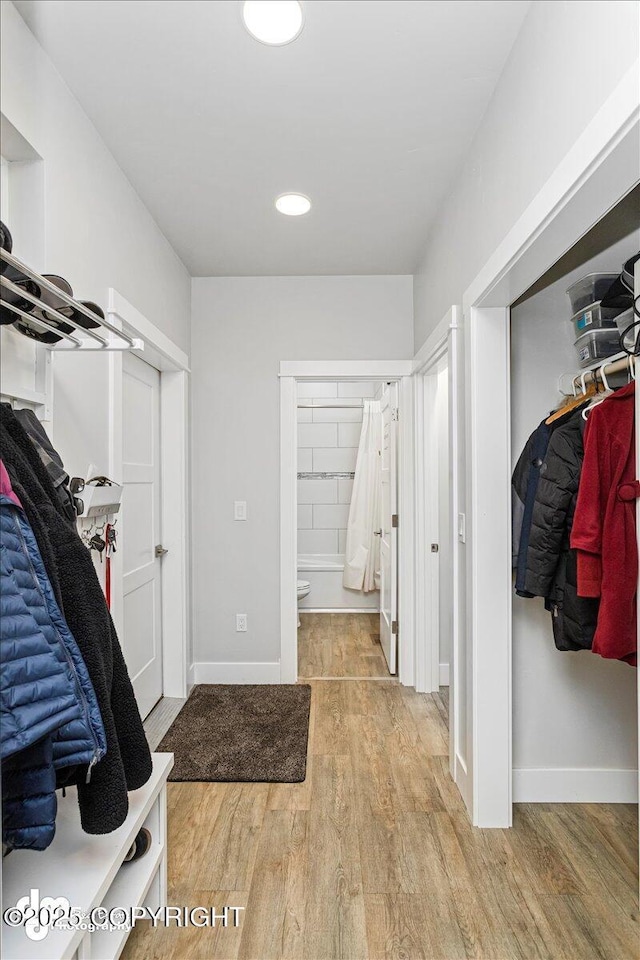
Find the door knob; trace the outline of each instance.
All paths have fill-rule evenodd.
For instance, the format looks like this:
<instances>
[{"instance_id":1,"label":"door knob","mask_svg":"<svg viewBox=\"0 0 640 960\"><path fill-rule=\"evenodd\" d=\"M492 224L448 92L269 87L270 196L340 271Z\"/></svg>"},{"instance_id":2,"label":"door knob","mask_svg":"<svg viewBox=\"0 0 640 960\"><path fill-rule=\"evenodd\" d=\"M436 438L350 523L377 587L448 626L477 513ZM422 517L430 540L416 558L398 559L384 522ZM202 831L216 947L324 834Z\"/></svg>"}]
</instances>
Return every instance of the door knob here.
<instances>
[{"instance_id":1,"label":"door knob","mask_svg":"<svg viewBox=\"0 0 640 960\"><path fill-rule=\"evenodd\" d=\"M374 535L377 536L382 536L382 529L376 531L374 531Z\"/></svg>"},{"instance_id":2,"label":"door knob","mask_svg":"<svg viewBox=\"0 0 640 960\"><path fill-rule=\"evenodd\" d=\"M155 557L160 558L167 554L169 551L160 544L155 546Z\"/></svg>"}]
</instances>

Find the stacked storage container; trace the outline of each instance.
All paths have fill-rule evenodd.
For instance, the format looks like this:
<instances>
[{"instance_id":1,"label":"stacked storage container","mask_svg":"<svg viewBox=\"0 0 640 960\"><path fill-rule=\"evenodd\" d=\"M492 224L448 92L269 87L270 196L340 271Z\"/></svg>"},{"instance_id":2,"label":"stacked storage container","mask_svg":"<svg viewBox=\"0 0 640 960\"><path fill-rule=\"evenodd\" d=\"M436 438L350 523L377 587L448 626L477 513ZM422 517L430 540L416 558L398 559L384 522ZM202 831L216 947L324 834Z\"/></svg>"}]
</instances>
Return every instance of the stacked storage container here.
<instances>
[{"instance_id":1,"label":"stacked storage container","mask_svg":"<svg viewBox=\"0 0 640 960\"><path fill-rule=\"evenodd\" d=\"M623 312L621 307L601 305L602 300L611 286L618 279L618 274L592 273L579 280L569 288L567 292L571 302L572 312L572 320L576 334L575 346L581 368L586 367L596 361L612 356L620 351L620 335L616 321L616 317Z\"/></svg>"}]
</instances>

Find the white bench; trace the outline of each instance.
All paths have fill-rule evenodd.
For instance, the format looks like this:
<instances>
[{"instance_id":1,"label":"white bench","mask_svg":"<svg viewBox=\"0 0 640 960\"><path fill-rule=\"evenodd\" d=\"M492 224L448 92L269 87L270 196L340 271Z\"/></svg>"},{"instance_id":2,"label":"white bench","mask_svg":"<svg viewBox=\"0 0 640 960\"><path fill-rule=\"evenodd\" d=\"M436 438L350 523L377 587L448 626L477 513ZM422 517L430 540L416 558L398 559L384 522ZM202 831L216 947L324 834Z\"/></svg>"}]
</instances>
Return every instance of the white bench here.
<instances>
[{"instance_id":1,"label":"white bench","mask_svg":"<svg viewBox=\"0 0 640 960\"><path fill-rule=\"evenodd\" d=\"M142 788L129 794L129 811L126 821L118 830L106 835L94 836L82 832L75 788L67 790L65 798L59 791L55 839L45 852L13 851L2 862L2 910L15 906L20 899L38 890L36 897L65 897L73 908L86 915L94 908L150 906L153 910L166 905L167 888L166 801L166 781L173 764L173 754L154 752L152 777ZM8 960L118 960L130 930L49 929L43 939L35 940L28 937L24 926L11 927L2 921L2 956ZM141 826L146 826L152 834L152 846L145 856L132 863L122 863Z\"/></svg>"}]
</instances>

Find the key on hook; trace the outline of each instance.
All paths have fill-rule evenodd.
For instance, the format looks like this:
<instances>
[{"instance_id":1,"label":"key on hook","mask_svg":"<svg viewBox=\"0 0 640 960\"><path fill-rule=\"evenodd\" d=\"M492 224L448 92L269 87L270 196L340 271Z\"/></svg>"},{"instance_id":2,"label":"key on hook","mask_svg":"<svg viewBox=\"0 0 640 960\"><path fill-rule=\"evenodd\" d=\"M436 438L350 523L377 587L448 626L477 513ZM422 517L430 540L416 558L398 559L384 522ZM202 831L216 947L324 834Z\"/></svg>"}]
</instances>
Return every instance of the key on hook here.
<instances>
[{"instance_id":1,"label":"key on hook","mask_svg":"<svg viewBox=\"0 0 640 960\"><path fill-rule=\"evenodd\" d=\"M106 547L106 543L100 536L97 532L89 541L89 548L98 551L100 558L101 563L102 561L102 554Z\"/></svg>"}]
</instances>

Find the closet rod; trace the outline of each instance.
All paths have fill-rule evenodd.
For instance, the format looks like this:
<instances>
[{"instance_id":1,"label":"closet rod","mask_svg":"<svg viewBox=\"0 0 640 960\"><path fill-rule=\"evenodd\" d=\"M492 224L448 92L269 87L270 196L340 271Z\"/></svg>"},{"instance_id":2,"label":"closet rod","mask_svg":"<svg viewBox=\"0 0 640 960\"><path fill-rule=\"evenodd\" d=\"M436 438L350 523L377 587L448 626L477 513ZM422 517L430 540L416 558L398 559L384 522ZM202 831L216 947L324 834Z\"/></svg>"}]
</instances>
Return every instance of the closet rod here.
<instances>
[{"instance_id":1,"label":"closet rod","mask_svg":"<svg viewBox=\"0 0 640 960\"><path fill-rule=\"evenodd\" d=\"M574 377L572 382L575 388L582 387L582 383L586 384L594 382L603 382L601 372L604 367L607 376L628 371L630 371L632 364L635 373L636 361L636 356L626 354L615 360L609 361L605 360L596 367Z\"/></svg>"},{"instance_id":2,"label":"closet rod","mask_svg":"<svg viewBox=\"0 0 640 960\"><path fill-rule=\"evenodd\" d=\"M26 265L12 254L0 247L0 258L23 274L54 295L64 303L114 334L134 348L137 346L135 340L112 324L99 316L65 293L58 287ZM40 303L44 310L52 310L46 304ZM89 332L86 328L82 328L84 332ZM64 318L68 324L70 319Z\"/></svg>"},{"instance_id":3,"label":"closet rod","mask_svg":"<svg viewBox=\"0 0 640 960\"><path fill-rule=\"evenodd\" d=\"M43 308L42 301L27 291L22 289L3 275L0 278L0 283L12 292L36 306ZM49 323L43 319L32 314L18 309L12 304L5 300L4 305L13 312L19 312L21 316L31 321L43 323L49 329L61 334L63 333L56 325ZM60 322L70 325L77 329L76 325L67 317L52 307L46 307L46 313L51 315ZM83 328L84 332L104 346L109 343L105 338L96 333L93 329ZM79 346L81 341L76 338L72 338Z\"/></svg>"},{"instance_id":4,"label":"closet rod","mask_svg":"<svg viewBox=\"0 0 640 960\"><path fill-rule=\"evenodd\" d=\"M351 404L319 404L321 403L303 404L298 403L298 409L363 409L363 403Z\"/></svg>"}]
</instances>

